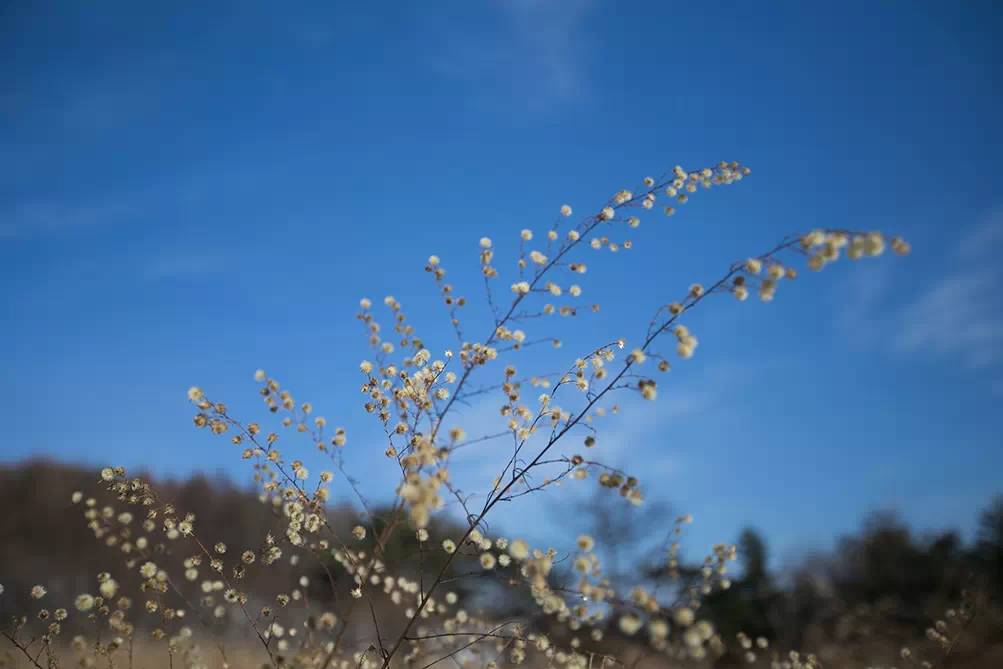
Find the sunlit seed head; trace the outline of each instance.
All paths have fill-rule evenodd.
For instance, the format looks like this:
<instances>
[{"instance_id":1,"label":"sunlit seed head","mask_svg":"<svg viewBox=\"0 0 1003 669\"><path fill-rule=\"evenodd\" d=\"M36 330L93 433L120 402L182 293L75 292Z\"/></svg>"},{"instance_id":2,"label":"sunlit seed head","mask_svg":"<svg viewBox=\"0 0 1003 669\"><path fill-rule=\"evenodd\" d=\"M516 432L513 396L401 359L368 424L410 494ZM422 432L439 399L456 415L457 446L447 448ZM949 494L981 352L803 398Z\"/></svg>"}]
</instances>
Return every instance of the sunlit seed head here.
<instances>
[{"instance_id":1,"label":"sunlit seed head","mask_svg":"<svg viewBox=\"0 0 1003 669\"><path fill-rule=\"evenodd\" d=\"M870 256L876 256L880 255L884 252L886 245L883 235L877 232L873 232L866 235L864 239L864 252Z\"/></svg>"},{"instance_id":2,"label":"sunlit seed head","mask_svg":"<svg viewBox=\"0 0 1003 669\"><path fill-rule=\"evenodd\" d=\"M657 383L650 379L643 379L638 382L638 387L643 398L649 401L654 401L657 397Z\"/></svg>"},{"instance_id":3,"label":"sunlit seed head","mask_svg":"<svg viewBox=\"0 0 1003 669\"><path fill-rule=\"evenodd\" d=\"M674 613L674 619L677 625L684 627L688 627L693 624L695 617L693 610L687 607L680 607Z\"/></svg>"},{"instance_id":4,"label":"sunlit seed head","mask_svg":"<svg viewBox=\"0 0 1003 669\"><path fill-rule=\"evenodd\" d=\"M619 619L618 624L620 631L629 636L636 634L642 626L642 620L637 616L633 614L624 614Z\"/></svg>"},{"instance_id":5,"label":"sunlit seed head","mask_svg":"<svg viewBox=\"0 0 1003 669\"><path fill-rule=\"evenodd\" d=\"M509 554L516 560L525 560L529 555L529 548L527 543L521 539L516 539L509 544L508 549Z\"/></svg>"},{"instance_id":6,"label":"sunlit seed head","mask_svg":"<svg viewBox=\"0 0 1003 669\"><path fill-rule=\"evenodd\" d=\"M107 600L114 598L118 591L119 587L118 583L113 579L110 578L99 584L99 590L102 597Z\"/></svg>"},{"instance_id":7,"label":"sunlit seed head","mask_svg":"<svg viewBox=\"0 0 1003 669\"><path fill-rule=\"evenodd\" d=\"M777 285L776 281L772 279L766 279L761 282L759 289L759 295L761 300L765 302L773 300L776 291Z\"/></svg>"}]
</instances>

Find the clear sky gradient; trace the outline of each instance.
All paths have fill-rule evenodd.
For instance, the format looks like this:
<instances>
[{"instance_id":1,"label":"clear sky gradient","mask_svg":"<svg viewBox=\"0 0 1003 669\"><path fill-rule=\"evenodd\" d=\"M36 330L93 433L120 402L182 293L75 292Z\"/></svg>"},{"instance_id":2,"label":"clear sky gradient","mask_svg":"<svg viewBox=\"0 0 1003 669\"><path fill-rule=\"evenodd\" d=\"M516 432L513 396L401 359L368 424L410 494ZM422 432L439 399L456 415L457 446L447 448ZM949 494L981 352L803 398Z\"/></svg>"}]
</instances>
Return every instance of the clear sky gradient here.
<instances>
[{"instance_id":1,"label":"clear sky gradient","mask_svg":"<svg viewBox=\"0 0 1003 669\"><path fill-rule=\"evenodd\" d=\"M1003 130L1003 6L996 2L728 3L520 2L378 3L7 3L0 13L0 308L2 461L48 456L94 465L123 464L173 476L206 469L246 480L250 470L224 441L193 430L185 390L196 383L249 418L266 418L250 374L262 366L349 434L348 462L374 498L393 484L376 423L360 409L358 361L369 355L355 313L359 297L397 296L434 352L455 344L423 262L438 253L461 292L480 302L476 240L489 234L503 256L514 251L521 227L543 232L566 201L582 214L594 211L613 191L669 169L738 159L754 169L743 183L698 195L673 219L646 216L629 253L590 255L582 302L602 302L603 311L545 327L566 340L562 363L592 343L641 335L653 308L790 233L821 226L887 230L911 240L913 255L835 266L782 288L772 304L717 299L688 321L702 342L693 360L675 365L655 406L626 398L624 414L605 425L596 454L641 474L648 495L695 514L697 547L732 538L748 522L764 530L782 553L824 546L875 508L899 509L917 528L972 527L976 510L1003 488L1003 303L1003 190L999 178ZM487 446L463 470L488 484L493 454ZM543 497L502 511L501 526L548 503ZM490 329L482 310L471 309L470 335ZM494 408L473 406L464 420L476 424Z\"/></svg>"}]
</instances>

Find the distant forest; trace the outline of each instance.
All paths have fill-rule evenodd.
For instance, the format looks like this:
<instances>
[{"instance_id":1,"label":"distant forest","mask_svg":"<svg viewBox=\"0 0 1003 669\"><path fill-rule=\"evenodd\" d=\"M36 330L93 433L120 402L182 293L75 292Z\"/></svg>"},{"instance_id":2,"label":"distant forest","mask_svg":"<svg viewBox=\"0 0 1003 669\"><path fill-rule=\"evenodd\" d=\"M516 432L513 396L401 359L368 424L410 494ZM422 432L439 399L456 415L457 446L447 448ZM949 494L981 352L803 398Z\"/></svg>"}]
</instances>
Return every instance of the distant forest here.
<instances>
[{"instance_id":1,"label":"distant forest","mask_svg":"<svg viewBox=\"0 0 1003 669\"><path fill-rule=\"evenodd\" d=\"M739 566L729 589L707 596L701 615L708 617L722 634L734 638L740 633L769 640L772 648L804 648L840 664L887 660L887 666L903 665L899 656L903 645L923 636L952 609L973 608L976 616L949 660L954 667L1003 667L1003 497L997 497L980 512L976 540L965 544L954 530L919 536L892 514L876 514L867 519L855 535L839 538L832 553L807 555L800 564L776 574L769 567L767 540L754 530L744 530L736 540ZM31 585L44 582L54 598L70 602L77 593L93 590L96 573L108 571L124 582L130 577L119 552L96 539L84 520L81 507L70 502L74 490L95 498L97 509L115 502L102 496L95 471L47 461L0 466L0 582L6 591L0 598L0 620L9 620L14 611L28 608ZM155 482L159 491L181 511L194 513L199 524L213 529L214 539L233 547L256 547L263 539L262 519L274 512L261 504L255 493L222 479L197 475L181 482ZM452 564L456 591L474 606L490 607L495 615L531 613L533 605L516 584L461 576L478 570L462 559ZM619 572L670 588L699 580L702 564L680 564L671 583L664 562L656 555L651 560L637 559ZM631 525L630 513L617 513L596 526L609 535L597 543L621 546L652 527L651 513L645 516L643 529ZM268 572L267 581L249 583L249 591L264 601L289 588L302 570L286 565ZM391 568L401 574L416 574L419 568L402 557L420 552L405 542L386 551ZM342 572L317 565L317 587L309 586L308 596L321 601L331 593L324 578L347 578ZM360 519L359 512L347 507L334 510L330 517L347 534ZM433 537L459 536L463 529L442 520L429 529ZM541 629L558 636L562 633L542 616L535 621ZM179 564L187 555L172 555L167 547L162 560ZM618 632L611 624L606 642L617 642ZM426 554L426 570L442 558ZM737 664L737 658L723 657L718 666ZM664 526L671 529L674 518L665 514ZM617 588L626 593L631 582Z\"/></svg>"}]
</instances>

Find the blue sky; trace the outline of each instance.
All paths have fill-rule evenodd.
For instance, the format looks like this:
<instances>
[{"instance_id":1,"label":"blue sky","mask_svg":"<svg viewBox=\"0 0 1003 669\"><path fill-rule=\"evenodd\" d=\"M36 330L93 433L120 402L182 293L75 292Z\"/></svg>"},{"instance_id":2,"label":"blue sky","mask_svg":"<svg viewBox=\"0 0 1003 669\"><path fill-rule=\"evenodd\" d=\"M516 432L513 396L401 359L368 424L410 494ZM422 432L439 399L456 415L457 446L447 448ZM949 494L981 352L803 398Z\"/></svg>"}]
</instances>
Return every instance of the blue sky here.
<instances>
[{"instance_id":1,"label":"blue sky","mask_svg":"<svg viewBox=\"0 0 1003 669\"><path fill-rule=\"evenodd\" d=\"M655 407L625 397L623 415L608 422L597 455L641 473L648 493L698 517L692 538L698 549L752 523L766 532L782 555L825 546L875 508L895 508L919 528L972 527L976 510L1002 489L1003 312L1002 308L1003 192L997 177L1003 114L1003 13L997 3L748 3L716 8L671 3L521 2L408 4L142 3L16 3L0 12L0 52L6 76L0 84L0 345L6 353L0 403L4 462L45 455L96 465L119 463L175 476L203 468L246 479L249 471L230 447L192 429L185 389L196 383L249 418L264 418L250 374L262 366L350 435L349 463L375 496L393 484L377 428L359 406L357 361L369 354L354 315L359 297L397 296L434 351L454 344L423 261L431 252L441 256L459 290L480 302L476 241L484 234L496 238L500 256L515 249L520 228L546 229L563 202L589 213L614 191L670 168L738 160L754 168L749 180L695 197L676 218L647 217L628 253L590 257L584 300L602 302L603 311L546 329L566 340L564 356L615 336L639 337L654 307L791 232L824 226L887 230L912 241L913 255L832 268L784 287L771 305L718 300L688 321L702 342L695 359L675 366ZM462 471L487 484L493 453L486 448ZM498 515L511 525L548 501L529 498ZM476 423L492 409L474 406L465 420Z\"/></svg>"}]
</instances>

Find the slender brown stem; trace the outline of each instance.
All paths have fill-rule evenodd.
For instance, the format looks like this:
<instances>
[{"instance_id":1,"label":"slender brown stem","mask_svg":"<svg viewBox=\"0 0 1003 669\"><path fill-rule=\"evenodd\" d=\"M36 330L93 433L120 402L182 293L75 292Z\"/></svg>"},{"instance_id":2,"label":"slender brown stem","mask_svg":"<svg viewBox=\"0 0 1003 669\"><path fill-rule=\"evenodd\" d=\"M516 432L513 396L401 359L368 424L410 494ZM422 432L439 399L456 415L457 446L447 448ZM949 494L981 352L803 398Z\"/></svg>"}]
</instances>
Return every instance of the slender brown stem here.
<instances>
[{"instance_id":1,"label":"slender brown stem","mask_svg":"<svg viewBox=\"0 0 1003 669\"><path fill-rule=\"evenodd\" d=\"M38 669L45 669L28 650L28 647L19 642L14 635L9 634L3 631L1 634L14 646Z\"/></svg>"}]
</instances>

